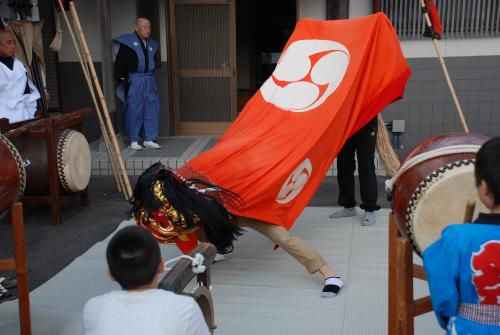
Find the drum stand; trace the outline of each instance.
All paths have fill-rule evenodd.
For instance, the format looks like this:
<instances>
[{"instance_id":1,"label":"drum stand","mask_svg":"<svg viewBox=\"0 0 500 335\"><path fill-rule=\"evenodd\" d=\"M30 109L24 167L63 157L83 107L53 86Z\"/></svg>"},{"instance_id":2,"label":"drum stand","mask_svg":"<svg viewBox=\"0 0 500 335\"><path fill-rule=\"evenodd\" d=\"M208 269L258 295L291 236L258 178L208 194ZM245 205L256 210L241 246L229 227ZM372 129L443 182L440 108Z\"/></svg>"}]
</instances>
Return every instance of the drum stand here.
<instances>
[{"instance_id":1,"label":"drum stand","mask_svg":"<svg viewBox=\"0 0 500 335\"><path fill-rule=\"evenodd\" d=\"M61 208L73 202L75 198L80 198L81 205L85 207L89 206L89 197L88 188L82 191L74 193L63 193L60 189L58 172L56 136L58 130L62 128L72 128L85 135L84 122L84 116L92 110L89 108L85 108L56 118L46 118L31 122L26 122L10 125L9 131L4 134L7 138L13 138L21 135L30 137L39 138L46 141L48 171L49 195L35 195L23 196L22 201L25 204L49 204L51 208L52 224L59 225Z\"/></svg>"},{"instance_id":2,"label":"drum stand","mask_svg":"<svg viewBox=\"0 0 500 335\"><path fill-rule=\"evenodd\" d=\"M204 272L196 275L192 272L191 261L187 259L182 259L176 263L174 267L160 280L159 288L179 294L187 295L193 297L198 304L203 314L209 329L212 334L216 328L214 320L214 311L212 297L209 289L210 285L210 267L216 255L216 249L212 244L206 243L202 243L194 250L190 254L193 258L196 253L200 253L205 259L203 265L207 267ZM183 291L186 286L191 282L195 275L197 276L197 286L193 293L188 293Z\"/></svg>"},{"instance_id":3,"label":"drum stand","mask_svg":"<svg viewBox=\"0 0 500 335\"><path fill-rule=\"evenodd\" d=\"M89 197L88 188L76 193L62 194L59 184L56 141L55 136L58 130L62 128L72 128L85 135L84 122L84 116L90 109L86 109L72 113L67 116L59 118L45 118L45 129L33 129L27 134L30 136L44 138L47 142L47 155L49 190L50 195L23 196L22 201L26 204L49 204L51 208L52 222L53 225L59 225L61 208L73 202L75 198L80 198L81 206L88 207L89 203Z\"/></svg>"},{"instance_id":4,"label":"drum stand","mask_svg":"<svg viewBox=\"0 0 500 335\"><path fill-rule=\"evenodd\" d=\"M413 263L413 246L409 239L403 236L399 230L392 210L389 216L389 241L388 308L388 335L414 335L414 317L432 311L432 306L430 296L427 296L414 300L413 291L413 278L427 280L425 272L422 266ZM474 200L469 200L466 204L464 214L463 223L472 222L476 204Z\"/></svg>"},{"instance_id":5,"label":"drum stand","mask_svg":"<svg viewBox=\"0 0 500 335\"><path fill-rule=\"evenodd\" d=\"M389 213L389 262L388 269L389 273L388 286L388 335L414 335L414 317L432 311L430 295L414 300L413 287L413 278L417 278L422 280L426 280L426 275L422 266L413 263L413 247L411 242L399 232L393 213Z\"/></svg>"},{"instance_id":6,"label":"drum stand","mask_svg":"<svg viewBox=\"0 0 500 335\"><path fill-rule=\"evenodd\" d=\"M30 306L29 300L28 275L28 268L26 254L24 232L24 221L22 204L18 202L11 205L11 217L12 231L14 243L15 258L4 259L0 259L0 272L7 271L11 271L15 270L16 274L18 293L19 316L20 322L20 335L31 335L31 329Z\"/></svg>"}]
</instances>

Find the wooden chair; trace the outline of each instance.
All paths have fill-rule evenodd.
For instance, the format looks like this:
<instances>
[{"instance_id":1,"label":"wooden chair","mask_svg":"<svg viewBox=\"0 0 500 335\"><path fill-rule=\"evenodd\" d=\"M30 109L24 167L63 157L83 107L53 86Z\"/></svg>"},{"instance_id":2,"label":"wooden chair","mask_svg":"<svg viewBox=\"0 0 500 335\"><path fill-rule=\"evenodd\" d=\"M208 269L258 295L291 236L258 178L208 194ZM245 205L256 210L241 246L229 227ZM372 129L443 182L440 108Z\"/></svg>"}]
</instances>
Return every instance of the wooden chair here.
<instances>
[{"instance_id":1,"label":"wooden chair","mask_svg":"<svg viewBox=\"0 0 500 335\"><path fill-rule=\"evenodd\" d=\"M0 259L0 272L7 271L11 271L15 270L17 282L20 326L20 331L21 335L31 335L31 329L30 306L29 299L28 276L28 269L25 245L24 230L23 208L21 202L15 202L11 207L11 217L13 240L14 244L15 258L4 259Z\"/></svg>"},{"instance_id":2,"label":"wooden chair","mask_svg":"<svg viewBox=\"0 0 500 335\"><path fill-rule=\"evenodd\" d=\"M214 321L214 314L213 301L209 290L210 284L210 267L216 255L216 249L211 243L202 243L194 250L190 254L193 258L196 253L200 253L204 258L204 264L207 270L202 273L198 274L193 273L191 267L191 261L187 259L182 259L176 263L174 267L160 280L159 288L179 294L187 295L193 297L199 305L209 329L213 333L216 328ZM197 275L197 282L199 285L193 293L183 292L189 282Z\"/></svg>"}]
</instances>

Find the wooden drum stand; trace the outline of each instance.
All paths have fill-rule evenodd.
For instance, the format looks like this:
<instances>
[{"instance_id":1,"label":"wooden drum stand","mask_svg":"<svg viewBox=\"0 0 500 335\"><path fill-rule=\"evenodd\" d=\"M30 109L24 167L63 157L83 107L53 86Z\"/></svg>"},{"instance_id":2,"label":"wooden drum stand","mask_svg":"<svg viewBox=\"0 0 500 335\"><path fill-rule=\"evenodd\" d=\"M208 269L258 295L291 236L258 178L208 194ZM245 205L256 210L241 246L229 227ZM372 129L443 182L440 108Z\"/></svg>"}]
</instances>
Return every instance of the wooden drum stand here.
<instances>
[{"instance_id":1,"label":"wooden drum stand","mask_svg":"<svg viewBox=\"0 0 500 335\"><path fill-rule=\"evenodd\" d=\"M56 135L59 130L65 128L72 128L85 135L84 120L85 115L91 111L89 107L53 118L48 118L8 125L2 124L2 133L7 130L3 135L10 139L22 136L34 138L46 141L48 178L49 193L42 195L26 195L22 197L23 204L49 204L51 208L52 224L56 225L60 224L60 213L62 207L69 204L77 198L80 198L81 205L85 207L89 206L89 199L88 188L76 193L68 193L62 192L59 182L57 156L57 150Z\"/></svg>"},{"instance_id":2,"label":"wooden drum stand","mask_svg":"<svg viewBox=\"0 0 500 335\"><path fill-rule=\"evenodd\" d=\"M24 230L23 208L21 203L17 202L11 205L11 217L12 231L14 244L15 258L4 259L0 259L0 272L9 271L15 271L16 275L18 291L19 316L20 322L20 335L31 335L31 329L30 306L29 299L28 276L28 269L25 245Z\"/></svg>"},{"instance_id":3,"label":"wooden drum stand","mask_svg":"<svg viewBox=\"0 0 500 335\"><path fill-rule=\"evenodd\" d=\"M210 267L216 255L216 249L211 243L202 243L194 250L190 254L193 258L196 253L200 253L204 258L204 265L207 269L201 274L194 274L191 267L191 261L187 259L182 259L176 263L174 267L160 280L159 288L179 294L187 295L193 297L198 304L204 316L209 329L212 335L216 327L214 320L214 311L212 297L209 289L210 285ZM196 275L198 286L193 293L189 293L182 291Z\"/></svg>"},{"instance_id":4,"label":"wooden drum stand","mask_svg":"<svg viewBox=\"0 0 500 335\"><path fill-rule=\"evenodd\" d=\"M413 247L411 241L402 235L398 228L393 211L389 215L389 248L388 255L389 259L388 263L388 335L414 335L414 318L425 313L432 311L431 297L427 296L414 300L413 279L427 280L425 272L422 266L413 263ZM464 218L464 222L471 222L476 204L474 202L467 203Z\"/></svg>"},{"instance_id":5,"label":"wooden drum stand","mask_svg":"<svg viewBox=\"0 0 500 335\"><path fill-rule=\"evenodd\" d=\"M426 276L422 266L413 263L413 247L411 242L399 232L393 213L389 213L389 238L388 291L388 335L414 335L414 317L432 311L430 296L428 296L414 300L413 287L413 278L417 278L422 280L426 280Z\"/></svg>"}]
</instances>

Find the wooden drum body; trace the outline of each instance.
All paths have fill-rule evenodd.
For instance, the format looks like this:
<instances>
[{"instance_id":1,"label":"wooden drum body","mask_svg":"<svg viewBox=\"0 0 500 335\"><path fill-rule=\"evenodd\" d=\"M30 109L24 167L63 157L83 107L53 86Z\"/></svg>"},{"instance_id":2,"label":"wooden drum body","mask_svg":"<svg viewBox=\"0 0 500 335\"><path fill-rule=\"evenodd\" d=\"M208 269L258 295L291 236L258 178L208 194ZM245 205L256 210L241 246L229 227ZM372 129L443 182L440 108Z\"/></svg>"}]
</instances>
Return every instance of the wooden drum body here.
<instances>
[{"instance_id":1,"label":"wooden drum body","mask_svg":"<svg viewBox=\"0 0 500 335\"><path fill-rule=\"evenodd\" d=\"M63 128L57 131L55 135L55 140L58 176L61 191L68 193L74 193L82 191L86 189L88 185L91 173L91 158L89 145L84 135L75 130ZM46 195L50 193L49 184L49 169L47 149L47 141L43 139L32 137L18 137L13 140L23 159L27 162L26 171L27 177L25 195Z\"/></svg>"},{"instance_id":2,"label":"wooden drum body","mask_svg":"<svg viewBox=\"0 0 500 335\"><path fill-rule=\"evenodd\" d=\"M20 155L18 151L11 141L2 135L0 134L0 182L0 213L3 213L9 206L15 202L22 196L26 183L26 176L24 166Z\"/></svg>"},{"instance_id":3,"label":"wooden drum body","mask_svg":"<svg viewBox=\"0 0 500 335\"><path fill-rule=\"evenodd\" d=\"M474 161L478 148L489 138L484 135L460 133L452 133L434 137L422 143L410 152L401 165L404 172L397 177L392 190L394 214L400 233L412 241L415 251L421 256L424 249L439 238L442 230L448 225L463 222L466 205L468 201L474 201L477 209L483 205L477 198L474 176Z\"/></svg>"}]
</instances>

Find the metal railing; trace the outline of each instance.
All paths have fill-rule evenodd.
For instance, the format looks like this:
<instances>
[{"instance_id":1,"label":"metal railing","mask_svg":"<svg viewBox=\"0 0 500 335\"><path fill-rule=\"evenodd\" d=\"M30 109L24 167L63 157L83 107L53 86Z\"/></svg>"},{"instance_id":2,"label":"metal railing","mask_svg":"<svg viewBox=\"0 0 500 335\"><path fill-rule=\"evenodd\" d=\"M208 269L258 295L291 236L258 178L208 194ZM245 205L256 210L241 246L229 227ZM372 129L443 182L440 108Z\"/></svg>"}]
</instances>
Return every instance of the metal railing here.
<instances>
[{"instance_id":1,"label":"metal railing","mask_svg":"<svg viewBox=\"0 0 500 335\"><path fill-rule=\"evenodd\" d=\"M443 27L443 38L452 39L480 37L491 37L500 36L500 0L437 0L435 1ZM381 10L389 17L393 24L400 40L411 40L422 39L425 26L425 22L423 17L419 0L381 0Z\"/></svg>"}]
</instances>

